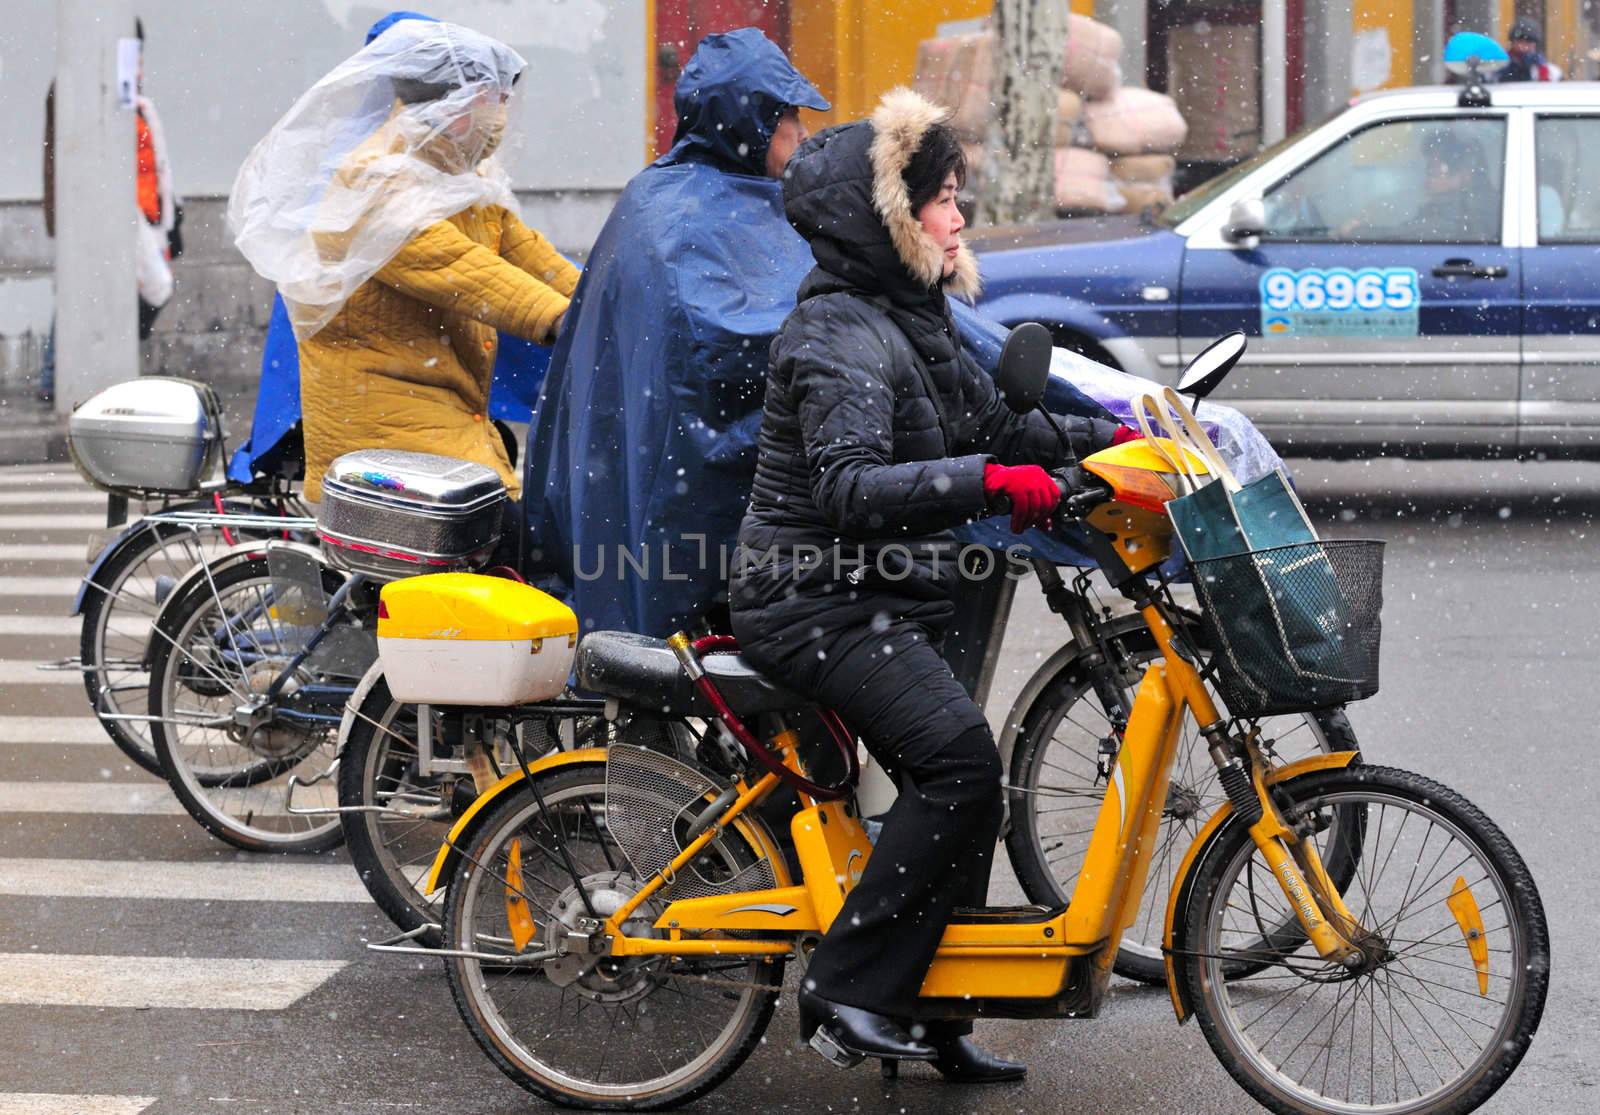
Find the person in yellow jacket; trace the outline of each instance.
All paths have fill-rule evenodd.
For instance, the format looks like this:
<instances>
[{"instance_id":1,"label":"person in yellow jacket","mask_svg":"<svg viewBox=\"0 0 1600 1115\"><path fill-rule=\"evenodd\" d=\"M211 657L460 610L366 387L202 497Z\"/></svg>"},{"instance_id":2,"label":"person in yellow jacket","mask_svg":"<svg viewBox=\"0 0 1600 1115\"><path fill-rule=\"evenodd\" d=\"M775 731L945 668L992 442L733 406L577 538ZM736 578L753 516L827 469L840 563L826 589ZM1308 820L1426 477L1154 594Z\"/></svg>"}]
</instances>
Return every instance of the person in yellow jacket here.
<instances>
[{"instance_id":1,"label":"person in yellow jacket","mask_svg":"<svg viewBox=\"0 0 1600 1115\"><path fill-rule=\"evenodd\" d=\"M521 491L503 442L486 413L498 330L541 343L555 338L579 274L538 232L522 224L505 174L491 157L504 132L506 103L525 64L514 50L453 23L398 23L315 85L251 152L230 196L229 218L241 250L260 273L278 283L298 340L306 459L306 499L319 499L322 475L335 456L370 447L409 449L475 461L496 469L514 497Z\"/></svg>"}]
</instances>

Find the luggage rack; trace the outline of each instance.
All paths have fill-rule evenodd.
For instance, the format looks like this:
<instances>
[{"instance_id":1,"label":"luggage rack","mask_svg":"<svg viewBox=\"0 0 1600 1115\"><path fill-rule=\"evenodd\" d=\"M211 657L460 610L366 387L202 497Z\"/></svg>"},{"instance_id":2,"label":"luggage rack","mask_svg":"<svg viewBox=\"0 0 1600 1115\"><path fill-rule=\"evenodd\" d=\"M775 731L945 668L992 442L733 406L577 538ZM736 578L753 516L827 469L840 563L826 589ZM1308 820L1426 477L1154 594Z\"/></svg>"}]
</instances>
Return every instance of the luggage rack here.
<instances>
[{"instance_id":1,"label":"luggage rack","mask_svg":"<svg viewBox=\"0 0 1600 1115\"><path fill-rule=\"evenodd\" d=\"M222 527L256 532L313 533L316 525L315 518L299 516L280 516L263 513L238 514L225 512L163 511L144 515L137 522L181 527L196 535L205 527ZM85 666L80 655L74 655L36 665L36 669L45 672L86 672L104 668L104 662L99 666ZM105 712L98 708L94 710L96 716L105 719L148 722L152 717ZM112 589L85 576L84 586L109 593ZM122 666L133 666L132 662L117 662Z\"/></svg>"}]
</instances>

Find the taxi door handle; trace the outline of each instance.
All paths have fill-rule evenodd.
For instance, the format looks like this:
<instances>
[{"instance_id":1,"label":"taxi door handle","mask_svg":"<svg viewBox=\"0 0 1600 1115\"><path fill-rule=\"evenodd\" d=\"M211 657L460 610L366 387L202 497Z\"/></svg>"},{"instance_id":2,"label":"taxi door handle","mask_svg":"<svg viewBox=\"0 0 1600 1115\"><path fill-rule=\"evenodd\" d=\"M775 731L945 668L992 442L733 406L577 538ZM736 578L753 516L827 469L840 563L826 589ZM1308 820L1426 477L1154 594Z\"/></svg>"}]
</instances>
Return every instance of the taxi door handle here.
<instances>
[{"instance_id":1,"label":"taxi door handle","mask_svg":"<svg viewBox=\"0 0 1600 1115\"><path fill-rule=\"evenodd\" d=\"M1466 258L1453 258L1447 260L1441 265L1434 268L1432 272L1434 277L1451 279L1458 278L1483 278L1490 279L1507 277L1508 272L1506 267L1498 265L1481 266Z\"/></svg>"}]
</instances>

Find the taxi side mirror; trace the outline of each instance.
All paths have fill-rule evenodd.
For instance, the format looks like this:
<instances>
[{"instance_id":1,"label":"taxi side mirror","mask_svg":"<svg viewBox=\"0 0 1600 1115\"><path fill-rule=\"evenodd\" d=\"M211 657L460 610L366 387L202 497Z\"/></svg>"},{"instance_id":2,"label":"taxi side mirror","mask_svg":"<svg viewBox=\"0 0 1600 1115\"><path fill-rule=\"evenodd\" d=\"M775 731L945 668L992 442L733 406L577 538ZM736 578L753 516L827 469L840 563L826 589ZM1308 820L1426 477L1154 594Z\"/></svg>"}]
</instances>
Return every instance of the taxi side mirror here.
<instances>
[{"instance_id":1,"label":"taxi side mirror","mask_svg":"<svg viewBox=\"0 0 1600 1115\"><path fill-rule=\"evenodd\" d=\"M1230 210L1228 223L1223 228L1222 235L1225 240L1242 248L1251 249L1256 247L1266 228L1265 206L1261 198L1245 198L1235 202Z\"/></svg>"}]
</instances>

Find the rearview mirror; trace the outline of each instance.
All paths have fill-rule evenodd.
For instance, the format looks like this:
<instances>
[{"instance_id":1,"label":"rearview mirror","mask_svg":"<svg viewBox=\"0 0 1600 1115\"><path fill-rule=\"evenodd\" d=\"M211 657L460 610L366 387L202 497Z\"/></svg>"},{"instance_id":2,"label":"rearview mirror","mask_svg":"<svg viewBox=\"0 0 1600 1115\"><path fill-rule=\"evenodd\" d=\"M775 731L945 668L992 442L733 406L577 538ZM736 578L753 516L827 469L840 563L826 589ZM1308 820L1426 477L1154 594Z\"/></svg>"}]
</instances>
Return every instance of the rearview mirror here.
<instances>
[{"instance_id":1,"label":"rearview mirror","mask_svg":"<svg viewBox=\"0 0 1600 1115\"><path fill-rule=\"evenodd\" d=\"M1019 414L1029 413L1038 406L1044 397L1052 356L1053 343L1049 332L1042 324L1022 323L1011 330L1004 344L995 376L996 385L1001 397L1011 410Z\"/></svg>"},{"instance_id":2,"label":"rearview mirror","mask_svg":"<svg viewBox=\"0 0 1600 1115\"><path fill-rule=\"evenodd\" d=\"M1264 202L1259 198L1245 198L1235 202L1229 211L1229 221L1222 231L1224 239L1244 247L1253 248L1265 231L1266 221Z\"/></svg>"},{"instance_id":3,"label":"rearview mirror","mask_svg":"<svg viewBox=\"0 0 1600 1115\"><path fill-rule=\"evenodd\" d=\"M1211 393L1230 372L1247 349L1247 338L1243 332L1231 332L1217 339L1196 355L1184 369L1178 383L1179 392L1193 396L1197 401Z\"/></svg>"}]
</instances>

